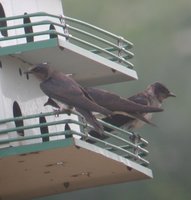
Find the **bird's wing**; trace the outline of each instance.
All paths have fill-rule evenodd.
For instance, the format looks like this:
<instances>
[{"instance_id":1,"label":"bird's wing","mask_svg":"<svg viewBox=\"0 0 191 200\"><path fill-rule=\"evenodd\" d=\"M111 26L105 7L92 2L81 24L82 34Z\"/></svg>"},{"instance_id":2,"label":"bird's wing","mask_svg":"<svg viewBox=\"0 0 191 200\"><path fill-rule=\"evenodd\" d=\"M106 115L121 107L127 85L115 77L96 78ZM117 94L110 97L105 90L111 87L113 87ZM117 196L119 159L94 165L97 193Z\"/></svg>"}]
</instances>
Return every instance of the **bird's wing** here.
<instances>
[{"instance_id":1,"label":"bird's wing","mask_svg":"<svg viewBox=\"0 0 191 200\"><path fill-rule=\"evenodd\" d=\"M128 98L128 100L130 100L138 104L145 105L145 106L149 106L150 104L148 97L142 93L141 93L134 95Z\"/></svg>"},{"instance_id":2,"label":"bird's wing","mask_svg":"<svg viewBox=\"0 0 191 200\"><path fill-rule=\"evenodd\" d=\"M133 100L123 98L119 96L114 93L99 89L88 87L90 88L86 88L86 89L90 96L94 99L96 103L112 111L116 111L129 112L138 112L142 113L147 112L159 112L163 110L160 108L153 107L142 105L133 101Z\"/></svg>"},{"instance_id":3,"label":"bird's wing","mask_svg":"<svg viewBox=\"0 0 191 200\"><path fill-rule=\"evenodd\" d=\"M86 110L80 109L82 108L78 108L76 109L77 111L78 112L83 115L87 122L95 128L95 131L102 135L104 134L104 130L102 124L98 122L94 115L90 112Z\"/></svg>"},{"instance_id":4,"label":"bird's wing","mask_svg":"<svg viewBox=\"0 0 191 200\"><path fill-rule=\"evenodd\" d=\"M67 97L68 95L76 97L81 96L82 94L81 90L77 84L67 77L65 76L61 77L63 78L57 78L51 77L44 81L40 84L40 88L49 96L54 95L52 94L63 97Z\"/></svg>"},{"instance_id":5,"label":"bird's wing","mask_svg":"<svg viewBox=\"0 0 191 200\"><path fill-rule=\"evenodd\" d=\"M88 94L79 84L69 77L64 75L65 74L60 74L55 76L54 76L42 82L40 85L41 90L48 96L51 98L55 99L70 106L72 106L82 108L86 110L92 111L99 112L105 115L108 115L112 113L108 110L96 104L88 95Z\"/></svg>"},{"instance_id":6,"label":"bird's wing","mask_svg":"<svg viewBox=\"0 0 191 200\"><path fill-rule=\"evenodd\" d=\"M112 115L111 117L106 117L102 119L104 122L111 124L115 126L120 127L124 125L126 123L128 123L126 122L133 119L128 116L126 116L119 114L114 114L116 115ZM109 131L113 130L107 127L104 127L105 130L111 132Z\"/></svg>"},{"instance_id":7,"label":"bird's wing","mask_svg":"<svg viewBox=\"0 0 191 200\"><path fill-rule=\"evenodd\" d=\"M73 81L68 77L64 76L60 77L62 78L55 77L57 78L51 77L40 84L40 87L44 93L48 96L61 102L65 103L69 105L75 106L84 102L80 101L83 99L83 101L87 100L87 99L84 94L79 85ZM90 101L89 98L88 100Z\"/></svg>"},{"instance_id":8,"label":"bird's wing","mask_svg":"<svg viewBox=\"0 0 191 200\"><path fill-rule=\"evenodd\" d=\"M94 99L93 99L85 88L80 87L82 91L86 98L87 98L91 101L95 103L96 103Z\"/></svg>"}]
</instances>

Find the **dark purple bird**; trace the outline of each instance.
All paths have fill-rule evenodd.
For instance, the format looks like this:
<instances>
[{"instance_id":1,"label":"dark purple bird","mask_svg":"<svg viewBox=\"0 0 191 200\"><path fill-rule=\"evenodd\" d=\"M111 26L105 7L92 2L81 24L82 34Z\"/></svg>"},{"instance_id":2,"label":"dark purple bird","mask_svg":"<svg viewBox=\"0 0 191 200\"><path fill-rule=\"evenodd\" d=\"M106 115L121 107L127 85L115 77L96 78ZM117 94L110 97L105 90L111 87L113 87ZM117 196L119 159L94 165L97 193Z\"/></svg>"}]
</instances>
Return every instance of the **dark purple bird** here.
<instances>
[{"instance_id":1,"label":"dark purple bird","mask_svg":"<svg viewBox=\"0 0 191 200\"><path fill-rule=\"evenodd\" d=\"M161 83L157 82L155 82L147 87L147 89L142 92L139 93L128 98L127 100L130 101L136 105L138 105L143 106L138 110L132 110L137 107L132 105L131 104L131 108L126 107L125 105L120 103L120 97L118 97L114 94L110 93L108 93L105 91L93 88L86 88L87 91L96 102L101 105L110 110L114 111L111 117L105 117L101 119L106 122L115 126L123 128L127 130L134 130L140 128L146 123L153 125L154 124L150 121L152 117L152 113L148 111L150 107L161 109L161 107L163 100L169 97L175 97L175 94L174 94L168 90L166 86ZM118 113L115 111L120 111L123 110L124 112L128 112L128 115L124 115L123 113ZM110 131L112 130L104 126L104 130ZM97 134L94 132L91 133L95 136ZM109 104L106 104L107 101L109 101ZM153 112L158 111L156 110L151 111ZM113 95L116 98L112 98Z\"/></svg>"},{"instance_id":2,"label":"dark purple bird","mask_svg":"<svg viewBox=\"0 0 191 200\"><path fill-rule=\"evenodd\" d=\"M49 65L45 64L41 64L29 69L26 73L31 73L33 74L41 81L40 86L41 90L49 97L62 103L65 104L70 107L74 107L77 111L83 115L87 122L93 126L98 133L102 134L103 132L103 127L96 119L92 112L97 112L107 116L111 115L111 111L97 104L87 92L86 90L70 77L64 74L63 72L52 69Z\"/></svg>"}]
</instances>

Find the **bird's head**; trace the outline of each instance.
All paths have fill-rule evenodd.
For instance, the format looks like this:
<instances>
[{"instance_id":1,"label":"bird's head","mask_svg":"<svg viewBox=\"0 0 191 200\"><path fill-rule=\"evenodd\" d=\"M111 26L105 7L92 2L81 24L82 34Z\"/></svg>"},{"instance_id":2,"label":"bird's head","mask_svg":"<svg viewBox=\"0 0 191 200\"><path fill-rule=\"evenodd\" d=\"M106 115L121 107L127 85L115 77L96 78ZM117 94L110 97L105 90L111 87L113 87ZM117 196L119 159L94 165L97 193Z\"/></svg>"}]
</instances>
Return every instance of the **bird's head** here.
<instances>
[{"instance_id":1,"label":"bird's head","mask_svg":"<svg viewBox=\"0 0 191 200\"><path fill-rule=\"evenodd\" d=\"M40 64L39 64L35 66L28 69L25 73L28 74L34 74L34 76L35 76L41 81L45 80L50 76L51 70L51 69L48 64L42 63Z\"/></svg>"},{"instance_id":2,"label":"bird's head","mask_svg":"<svg viewBox=\"0 0 191 200\"><path fill-rule=\"evenodd\" d=\"M170 92L170 91L166 86L159 82L156 82L152 84L148 87L152 90L152 91L155 96L156 96L160 103L161 101L161 104L163 100L169 97L176 97L176 95L174 93Z\"/></svg>"}]
</instances>

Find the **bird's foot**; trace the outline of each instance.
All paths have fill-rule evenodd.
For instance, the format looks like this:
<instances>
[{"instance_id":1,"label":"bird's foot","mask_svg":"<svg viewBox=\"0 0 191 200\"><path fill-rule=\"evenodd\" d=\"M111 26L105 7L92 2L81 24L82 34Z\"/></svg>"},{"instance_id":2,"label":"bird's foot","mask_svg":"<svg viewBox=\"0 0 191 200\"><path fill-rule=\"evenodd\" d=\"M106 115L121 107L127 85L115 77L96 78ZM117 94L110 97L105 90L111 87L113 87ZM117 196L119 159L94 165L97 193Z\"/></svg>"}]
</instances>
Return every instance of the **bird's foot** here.
<instances>
[{"instance_id":1,"label":"bird's foot","mask_svg":"<svg viewBox=\"0 0 191 200\"><path fill-rule=\"evenodd\" d=\"M63 108L65 109L60 110L70 116L72 112L72 109L68 108Z\"/></svg>"},{"instance_id":2,"label":"bird's foot","mask_svg":"<svg viewBox=\"0 0 191 200\"><path fill-rule=\"evenodd\" d=\"M132 134L129 138L134 145L135 143L135 147L133 147L133 153L137 156L133 159L136 160L137 160L137 159L139 156L139 145L141 141L141 136L139 134L135 134L133 131Z\"/></svg>"},{"instance_id":3,"label":"bird's foot","mask_svg":"<svg viewBox=\"0 0 191 200\"><path fill-rule=\"evenodd\" d=\"M72 111L70 108L63 108L61 109L53 109L53 111L56 117L59 117L60 114L65 113L68 115L71 115Z\"/></svg>"},{"instance_id":4,"label":"bird's foot","mask_svg":"<svg viewBox=\"0 0 191 200\"><path fill-rule=\"evenodd\" d=\"M88 130L87 132L84 128L84 132L83 130L84 134L81 138L81 140L88 142L89 140Z\"/></svg>"},{"instance_id":5,"label":"bird's foot","mask_svg":"<svg viewBox=\"0 0 191 200\"><path fill-rule=\"evenodd\" d=\"M135 144L136 142L136 144L140 142L141 140L141 136L139 134L135 134L133 131L131 136L129 136L130 141Z\"/></svg>"},{"instance_id":6,"label":"bird's foot","mask_svg":"<svg viewBox=\"0 0 191 200\"><path fill-rule=\"evenodd\" d=\"M137 133L136 138L135 140L137 141L135 141L138 145L141 141L141 136L138 134Z\"/></svg>"},{"instance_id":7,"label":"bird's foot","mask_svg":"<svg viewBox=\"0 0 191 200\"><path fill-rule=\"evenodd\" d=\"M59 109L53 109L53 114L54 112L55 117L59 117L59 116L61 112L61 110Z\"/></svg>"}]
</instances>

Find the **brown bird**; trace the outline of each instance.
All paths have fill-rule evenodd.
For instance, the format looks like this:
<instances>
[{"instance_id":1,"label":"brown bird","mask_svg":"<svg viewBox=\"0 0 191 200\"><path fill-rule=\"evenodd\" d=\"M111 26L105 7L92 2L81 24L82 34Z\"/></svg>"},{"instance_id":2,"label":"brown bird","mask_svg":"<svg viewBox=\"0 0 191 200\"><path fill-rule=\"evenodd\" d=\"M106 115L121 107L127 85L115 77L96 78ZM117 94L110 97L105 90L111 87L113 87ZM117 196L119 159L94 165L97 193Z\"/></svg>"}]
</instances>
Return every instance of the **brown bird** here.
<instances>
[{"instance_id":1,"label":"brown bird","mask_svg":"<svg viewBox=\"0 0 191 200\"><path fill-rule=\"evenodd\" d=\"M162 83L156 82L147 87L147 89L142 92L139 93L128 98L128 100L140 105L148 107L152 106L160 109L162 104L163 100L169 97L175 97L175 94L174 94L168 90L166 86L165 87ZM113 114L112 116L108 118L109 117L102 118L102 120L108 123L118 127L124 128L124 129L133 131L134 130L140 128L146 123L150 123L151 117L152 119L152 113L149 112L143 109L139 111L133 111L129 112L130 115L117 114ZM99 98L93 93L91 92L92 88L86 90L88 91L88 92L94 99L97 103L101 103ZM95 131L91 131L90 134L96 137L97 136L98 137ZM114 107L113 107L112 111L117 110L117 106L116 106ZM104 127L105 130L110 131L111 131L111 129ZM103 106L105 105L101 104L99 104ZM111 109L107 107L106 105L106 108ZM119 101L115 104L119 103Z\"/></svg>"},{"instance_id":2,"label":"brown bird","mask_svg":"<svg viewBox=\"0 0 191 200\"><path fill-rule=\"evenodd\" d=\"M155 82L147 87L144 91L130 97L128 99L134 102L138 103L142 105L152 106L156 107L161 108L163 101L169 97L176 97L176 95L169 90L165 85L159 82ZM125 124L125 125L128 130L132 130L140 128L144 125L144 122L142 122L139 120L135 119L131 119L129 118ZM152 113L148 113L146 112L142 114L143 117L149 121L150 121L152 117Z\"/></svg>"},{"instance_id":3,"label":"brown bird","mask_svg":"<svg viewBox=\"0 0 191 200\"><path fill-rule=\"evenodd\" d=\"M112 111L113 111L112 117L110 117L111 121L115 115L129 116L132 117L137 118L147 123L152 124L150 121L145 118L141 114L146 112L149 113L155 112L159 112L163 111L163 109L155 106L144 104L146 105L138 103L129 99L126 99L106 90L89 87L90 88L85 88L89 95L93 98L96 103Z\"/></svg>"},{"instance_id":4,"label":"brown bird","mask_svg":"<svg viewBox=\"0 0 191 200\"><path fill-rule=\"evenodd\" d=\"M70 77L66 75L62 72L52 69L48 64L39 64L34 67L30 68L27 72L24 72L28 74L31 73L33 74L41 81L40 86L41 90L49 97L62 103L65 104L71 108L71 107L75 107L76 110L83 115L87 122L92 125L95 129L95 130L101 134L103 133L103 127L96 119L92 112L97 112L107 116L111 115L111 111L97 104L88 93L86 90Z\"/></svg>"}]
</instances>

